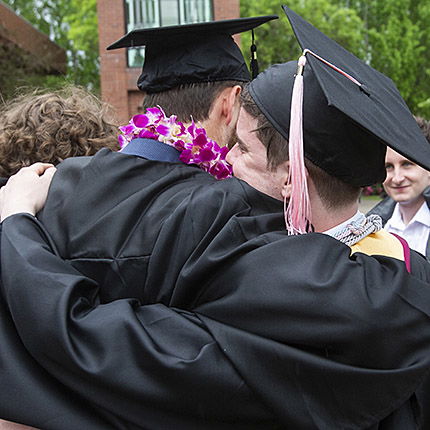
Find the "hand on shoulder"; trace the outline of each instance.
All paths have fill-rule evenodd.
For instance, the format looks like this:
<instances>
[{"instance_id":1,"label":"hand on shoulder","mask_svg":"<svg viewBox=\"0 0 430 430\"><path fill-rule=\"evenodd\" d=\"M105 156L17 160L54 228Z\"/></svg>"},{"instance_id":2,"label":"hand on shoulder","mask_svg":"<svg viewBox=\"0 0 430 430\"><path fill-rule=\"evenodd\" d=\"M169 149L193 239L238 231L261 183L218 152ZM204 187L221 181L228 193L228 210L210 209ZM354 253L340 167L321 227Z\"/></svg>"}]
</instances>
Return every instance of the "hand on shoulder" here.
<instances>
[{"instance_id":1,"label":"hand on shoulder","mask_svg":"<svg viewBox=\"0 0 430 430\"><path fill-rule=\"evenodd\" d=\"M6 185L0 189L0 200L1 222L9 216L22 212L34 215L42 209L46 201L49 188L56 169L52 164L44 163L36 163L32 165L23 168L14 175L10 177Z\"/></svg>"}]
</instances>

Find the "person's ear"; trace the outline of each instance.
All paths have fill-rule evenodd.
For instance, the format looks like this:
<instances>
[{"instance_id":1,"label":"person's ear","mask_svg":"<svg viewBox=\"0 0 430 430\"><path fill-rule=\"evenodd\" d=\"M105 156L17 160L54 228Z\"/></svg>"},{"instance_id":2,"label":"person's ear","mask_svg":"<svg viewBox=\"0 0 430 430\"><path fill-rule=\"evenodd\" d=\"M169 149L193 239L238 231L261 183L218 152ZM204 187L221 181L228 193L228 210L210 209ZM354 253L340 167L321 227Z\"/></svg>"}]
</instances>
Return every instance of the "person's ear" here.
<instances>
[{"instance_id":1,"label":"person's ear","mask_svg":"<svg viewBox=\"0 0 430 430\"><path fill-rule=\"evenodd\" d=\"M239 85L235 85L235 86L227 88L223 98L222 109L222 113L225 119L226 125L230 125L232 122L235 124L237 120L240 108L240 95L243 88Z\"/></svg>"},{"instance_id":2,"label":"person's ear","mask_svg":"<svg viewBox=\"0 0 430 430\"><path fill-rule=\"evenodd\" d=\"M284 162L284 170L282 178L281 194L283 198L288 200L290 198L291 194L291 184L288 184L289 166L289 161Z\"/></svg>"}]
</instances>

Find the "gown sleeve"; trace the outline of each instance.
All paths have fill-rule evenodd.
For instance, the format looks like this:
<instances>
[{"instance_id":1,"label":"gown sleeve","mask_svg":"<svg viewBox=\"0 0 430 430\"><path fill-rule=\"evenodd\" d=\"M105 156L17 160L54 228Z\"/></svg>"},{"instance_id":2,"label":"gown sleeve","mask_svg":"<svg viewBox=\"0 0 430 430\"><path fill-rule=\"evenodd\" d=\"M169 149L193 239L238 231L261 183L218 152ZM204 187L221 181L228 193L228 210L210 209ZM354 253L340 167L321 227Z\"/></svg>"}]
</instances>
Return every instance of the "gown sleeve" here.
<instances>
[{"instance_id":1,"label":"gown sleeve","mask_svg":"<svg viewBox=\"0 0 430 430\"><path fill-rule=\"evenodd\" d=\"M134 299L123 299L104 304L99 303L97 283L79 273L67 262L58 257L46 231L37 219L27 214L17 214L6 219L2 225L1 251L2 259L2 292L23 343L37 361L51 375L85 399L136 425L145 421L146 428L213 428L242 428L265 428L272 415L259 404L198 316L193 313L157 304L142 306Z\"/></svg>"},{"instance_id":2,"label":"gown sleeve","mask_svg":"<svg viewBox=\"0 0 430 430\"><path fill-rule=\"evenodd\" d=\"M181 270L176 289L198 282L204 268L206 279L197 301L186 310L157 304L141 305L137 299L122 299L100 304L98 284L58 257L45 229L33 216L18 214L4 220L1 244L2 292L24 345L47 372L82 397L134 424L145 423L147 428L233 428L271 428L276 421L284 428L371 428L389 417L400 425L385 427L392 429L414 428L400 423L414 421L414 393L429 369L430 338L430 312L428 283L407 273L402 262L386 257L350 256L348 248L325 235L311 234L298 238L287 238L278 234L268 235L266 244L255 246L231 255L231 264L218 267L216 255L225 254L223 246L210 246ZM213 266L215 271L211 275L206 269Z\"/></svg>"}]
</instances>

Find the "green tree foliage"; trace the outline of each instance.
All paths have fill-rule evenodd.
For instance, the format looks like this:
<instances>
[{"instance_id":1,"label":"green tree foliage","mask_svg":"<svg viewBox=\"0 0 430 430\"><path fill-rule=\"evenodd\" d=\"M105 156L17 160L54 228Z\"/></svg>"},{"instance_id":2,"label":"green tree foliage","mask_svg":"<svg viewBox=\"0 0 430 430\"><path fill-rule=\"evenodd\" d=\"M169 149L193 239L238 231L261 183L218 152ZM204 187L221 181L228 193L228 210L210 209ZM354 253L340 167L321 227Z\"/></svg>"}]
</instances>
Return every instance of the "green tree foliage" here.
<instances>
[{"instance_id":1,"label":"green tree foliage","mask_svg":"<svg viewBox=\"0 0 430 430\"><path fill-rule=\"evenodd\" d=\"M68 58L68 66L67 75L63 78L49 76L38 84L44 86L59 86L65 81L84 86L98 92L99 86L98 26L97 21L96 0L4 0L15 12L24 18L41 31L48 35L50 39L66 50Z\"/></svg>"},{"instance_id":2,"label":"green tree foliage","mask_svg":"<svg viewBox=\"0 0 430 430\"><path fill-rule=\"evenodd\" d=\"M285 3L290 7L330 37L378 70L391 77L413 113L430 118L430 44L430 0L291 0ZM263 15L272 13L280 16L280 20L264 25L256 30L260 67L264 68L271 64L299 58L300 50L278 0L241 0L241 16ZM250 35L243 34L242 39L242 46L245 52L250 44Z\"/></svg>"},{"instance_id":3,"label":"green tree foliage","mask_svg":"<svg viewBox=\"0 0 430 430\"><path fill-rule=\"evenodd\" d=\"M69 26L68 35L72 48L70 56L72 65L69 69L69 77L76 83L98 91L100 86L99 77L99 57L98 34L98 22L96 0L68 0L71 7L72 11L65 19Z\"/></svg>"}]
</instances>

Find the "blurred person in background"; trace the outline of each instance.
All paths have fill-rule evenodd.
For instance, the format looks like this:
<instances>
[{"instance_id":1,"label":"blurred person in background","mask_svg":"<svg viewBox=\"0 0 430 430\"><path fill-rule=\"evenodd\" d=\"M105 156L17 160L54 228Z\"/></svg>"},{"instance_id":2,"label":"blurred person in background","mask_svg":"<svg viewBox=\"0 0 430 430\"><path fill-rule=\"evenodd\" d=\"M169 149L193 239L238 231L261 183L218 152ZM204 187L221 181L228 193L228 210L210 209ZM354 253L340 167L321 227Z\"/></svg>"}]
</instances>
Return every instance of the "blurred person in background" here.
<instances>
[{"instance_id":1,"label":"blurred person in background","mask_svg":"<svg viewBox=\"0 0 430 430\"><path fill-rule=\"evenodd\" d=\"M402 237L406 240L411 248L430 258L430 243L429 239L430 225L430 172L424 169L392 149L388 147L385 164L387 175L383 185L388 196L369 212L381 216L386 230ZM416 120L427 140L430 144L430 121L416 116Z\"/></svg>"}]
</instances>

